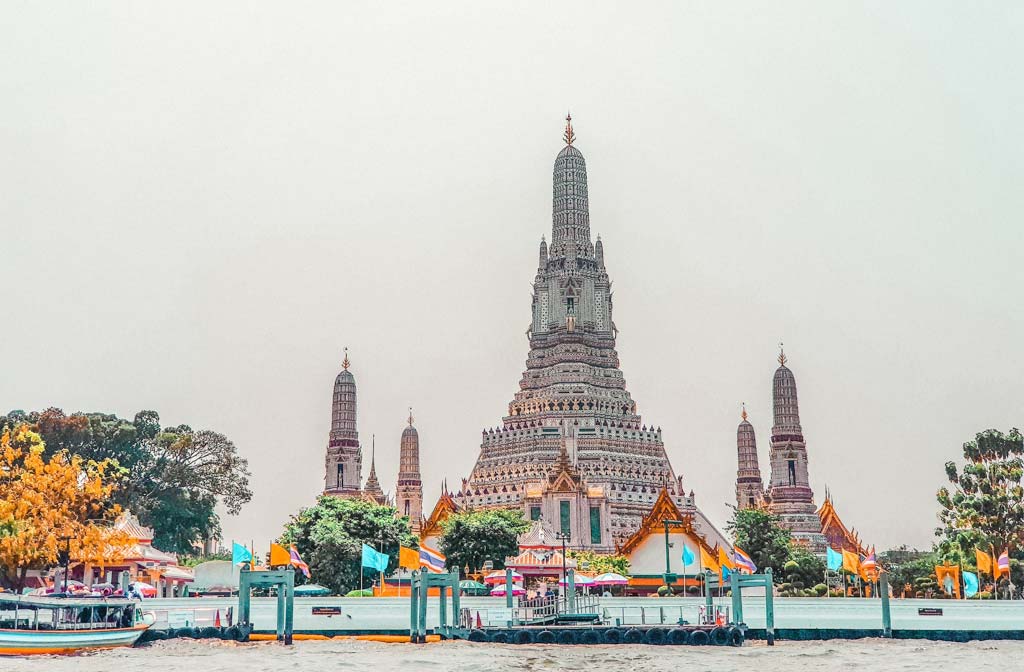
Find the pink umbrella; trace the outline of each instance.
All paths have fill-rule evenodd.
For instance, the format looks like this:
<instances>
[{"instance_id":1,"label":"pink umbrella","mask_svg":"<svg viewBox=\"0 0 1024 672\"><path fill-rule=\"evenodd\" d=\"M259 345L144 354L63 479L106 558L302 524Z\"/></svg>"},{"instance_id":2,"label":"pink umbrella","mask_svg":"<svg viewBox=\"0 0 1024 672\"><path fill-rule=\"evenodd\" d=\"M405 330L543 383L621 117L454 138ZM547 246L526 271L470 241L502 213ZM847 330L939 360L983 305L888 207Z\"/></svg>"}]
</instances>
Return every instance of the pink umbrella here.
<instances>
[{"instance_id":1,"label":"pink umbrella","mask_svg":"<svg viewBox=\"0 0 1024 672\"><path fill-rule=\"evenodd\" d=\"M506 596L506 589L505 585L499 585L491 590L490 594L491 596L502 597ZM513 596L521 596L526 594L525 590L522 586L514 585L512 591Z\"/></svg>"},{"instance_id":2,"label":"pink umbrella","mask_svg":"<svg viewBox=\"0 0 1024 672\"><path fill-rule=\"evenodd\" d=\"M506 581L506 574L504 570L500 571L497 571L490 574L484 578L484 582L488 584L504 584ZM513 571L512 574L512 580L515 582L520 582L523 580L523 576L517 572Z\"/></svg>"},{"instance_id":3,"label":"pink umbrella","mask_svg":"<svg viewBox=\"0 0 1024 672\"><path fill-rule=\"evenodd\" d=\"M594 585L628 585L629 579L622 575L612 572L597 575L594 580Z\"/></svg>"},{"instance_id":4,"label":"pink umbrella","mask_svg":"<svg viewBox=\"0 0 1024 672\"><path fill-rule=\"evenodd\" d=\"M576 574L574 578L574 585L579 586L587 586L592 585L596 582L594 578L586 575ZM559 585L568 585L567 578L559 580Z\"/></svg>"},{"instance_id":5,"label":"pink umbrella","mask_svg":"<svg viewBox=\"0 0 1024 672\"><path fill-rule=\"evenodd\" d=\"M137 592L145 598L152 598L157 596L157 589L153 586L147 583L139 581L137 581L131 585L135 590Z\"/></svg>"}]
</instances>

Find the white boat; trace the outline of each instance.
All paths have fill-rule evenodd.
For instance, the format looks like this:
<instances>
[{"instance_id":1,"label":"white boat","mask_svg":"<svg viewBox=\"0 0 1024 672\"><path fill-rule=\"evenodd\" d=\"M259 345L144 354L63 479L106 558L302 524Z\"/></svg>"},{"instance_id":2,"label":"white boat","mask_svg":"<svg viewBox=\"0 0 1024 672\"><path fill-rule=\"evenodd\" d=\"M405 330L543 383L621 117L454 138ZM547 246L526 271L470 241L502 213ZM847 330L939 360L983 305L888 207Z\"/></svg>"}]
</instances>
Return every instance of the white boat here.
<instances>
[{"instance_id":1,"label":"white boat","mask_svg":"<svg viewBox=\"0 0 1024 672\"><path fill-rule=\"evenodd\" d=\"M144 622L136 601L122 598L45 596L0 594L0 655L65 654L95 649L132 646L150 625Z\"/></svg>"}]
</instances>

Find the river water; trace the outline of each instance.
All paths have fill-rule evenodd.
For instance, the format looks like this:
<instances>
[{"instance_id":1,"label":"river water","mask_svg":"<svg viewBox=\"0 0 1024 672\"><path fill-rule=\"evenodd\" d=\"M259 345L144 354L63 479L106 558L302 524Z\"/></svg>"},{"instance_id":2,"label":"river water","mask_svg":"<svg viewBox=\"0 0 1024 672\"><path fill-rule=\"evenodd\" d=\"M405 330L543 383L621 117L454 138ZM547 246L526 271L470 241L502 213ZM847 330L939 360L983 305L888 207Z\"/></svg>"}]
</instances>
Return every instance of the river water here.
<instances>
[{"instance_id":1,"label":"river water","mask_svg":"<svg viewBox=\"0 0 1024 672\"><path fill-rule=\"evenodd\" d=\"M826 670L865 670L889 672L978 669L999 670L1015 669L1024 656L1024 641L999 641L959 643L873 639L848 641L780 642L769 648L762 642L747 643L741 648L718 647L584 646L500 645L463 642L444 642L421 645L377 643L351 640L302 641L289 648L274 642L242 644L218 641L176 640L152 643L133 649L121 649L69 657L0 658L2 672L127 672L269 672L350 670L401 671L540 671L559 670L663 672L689 670L704 672L733 672L740 669L761 672L822 672Z\"/></svg>"}]
</instances>

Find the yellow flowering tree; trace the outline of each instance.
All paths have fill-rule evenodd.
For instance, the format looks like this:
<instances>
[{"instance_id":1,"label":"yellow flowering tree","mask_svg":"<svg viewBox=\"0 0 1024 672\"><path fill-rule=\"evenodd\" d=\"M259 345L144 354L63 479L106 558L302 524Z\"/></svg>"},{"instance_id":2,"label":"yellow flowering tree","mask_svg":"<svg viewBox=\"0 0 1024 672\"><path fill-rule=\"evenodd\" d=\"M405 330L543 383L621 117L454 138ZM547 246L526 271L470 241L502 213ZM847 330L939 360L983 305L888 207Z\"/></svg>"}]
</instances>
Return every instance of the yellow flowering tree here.
<instances>
[{"instance_id":1,"label":"yellow flowering tree","mask_svg":"<svg viewBox=\"0 0 1024 672\"><path fill-rule=\"evenodd\" d=\"M28 570L52 567L58 563L59 551L65 548L64 538L69 538L71 562L86 562L102 566L121 558L130 541L124 534L111 529L110 524L121 511L111 500L120 472L116 462L105 460L101 462L84 461L79 457L61 451L44 458L45 448L40 436L23 424L10 429L5 427L0 435L0 584L19 590L24 584Z\"/></svg>"}]
</instances>

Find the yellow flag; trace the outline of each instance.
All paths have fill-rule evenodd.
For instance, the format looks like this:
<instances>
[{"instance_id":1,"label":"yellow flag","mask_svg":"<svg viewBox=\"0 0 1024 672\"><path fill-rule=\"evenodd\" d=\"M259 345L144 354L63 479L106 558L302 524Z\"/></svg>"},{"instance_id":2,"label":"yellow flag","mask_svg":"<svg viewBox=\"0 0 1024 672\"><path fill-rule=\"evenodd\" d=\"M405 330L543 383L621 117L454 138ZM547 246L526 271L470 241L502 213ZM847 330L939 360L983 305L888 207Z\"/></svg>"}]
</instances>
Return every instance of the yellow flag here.
<instances>
[{"instance_id":1,"label":"yellow flag","mask_svg":"<svg viewBox=\"0 0 1024 672\"><path fill-rule=\"evenodd\" d=\"M715 559L705 550L703 546L700 546L700 555L703 568L717 574L721 575L721 570Z\"/></svg>"},{"instance_id":2,"label":"yellow flag","mask_svg":"<svg viewBox=\"0 0 1024 672\"><path fill-rule=\"evenodd\" d=\"M719 547L718 552L718 563L722 566L727 567L731 571L735 571L735 565L729 555L723 547Z\"/></svg>"},{"instance_id":3,"label":"yellow flag","mask_svg":"<svg viewBox=\"0 0 1024 672\"><path fill-rule=\"evenodd\" d=\"M399 553L399 566L409 570L417 570L420 566L420 558L419 551L415 549L400 546Z\"/></svg>"},{"instance_id":4,"label":"yellow flag","mask_svg":"<svg viewBox=\"0 0 1024 672\"><path fill-rule=\"evenodd\" d=\"M271 567L280 566L286 566L290 564L290 552L276 543L271 543L269 564Z\"/></svg>"},{"instance_id":5,"label":"yellow flag","mask_svg":"<svg viewBox=\"0 0 1024 672\"><path fill-rule=\"evenodd\" d=\"M986 552L976 549L976 562L979 573L985 573L991 575L993 565L991 556Z\"/></svg>"},{"instance_id":6,"label":"yellow flag","mask_svg":"<svg viewBox=\"0 0 1024 672\"><path fill-rule=\"evenodd\" d=\"M854 574L859 574L860 565L860 561L858 553L846 550L842 550L843 562L843 569Z\"/></svg>"}]
</instances>

